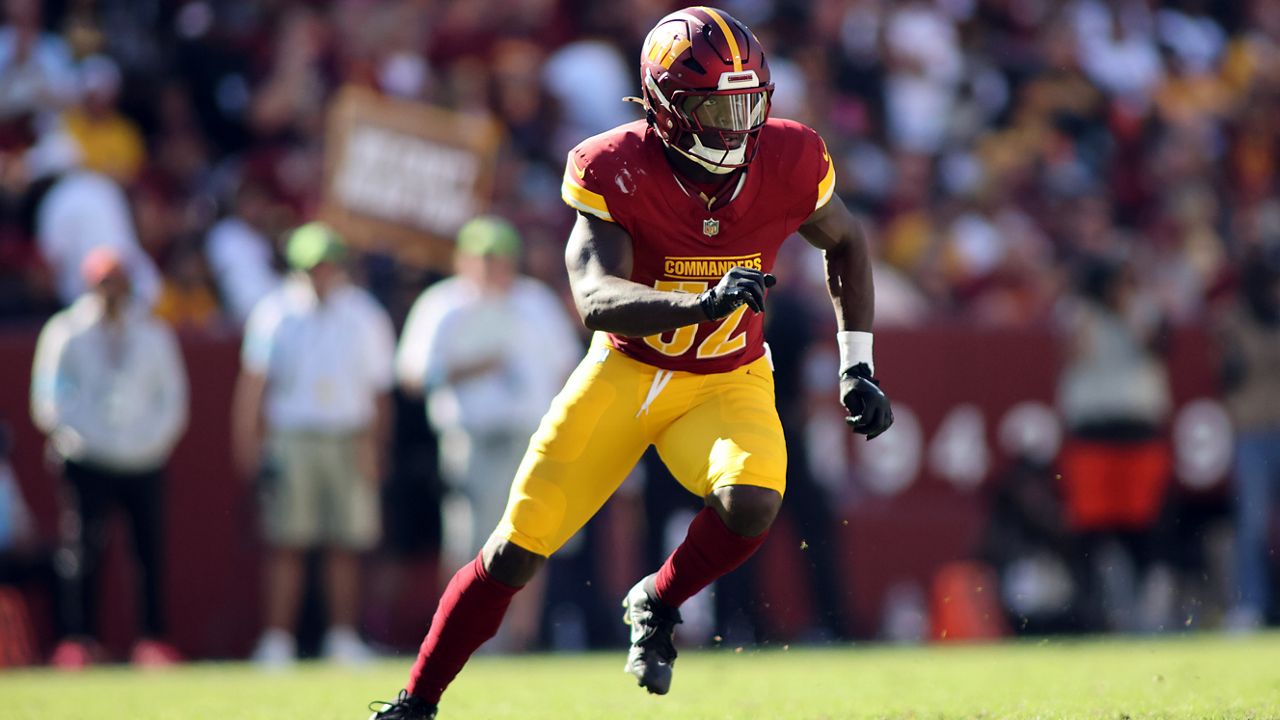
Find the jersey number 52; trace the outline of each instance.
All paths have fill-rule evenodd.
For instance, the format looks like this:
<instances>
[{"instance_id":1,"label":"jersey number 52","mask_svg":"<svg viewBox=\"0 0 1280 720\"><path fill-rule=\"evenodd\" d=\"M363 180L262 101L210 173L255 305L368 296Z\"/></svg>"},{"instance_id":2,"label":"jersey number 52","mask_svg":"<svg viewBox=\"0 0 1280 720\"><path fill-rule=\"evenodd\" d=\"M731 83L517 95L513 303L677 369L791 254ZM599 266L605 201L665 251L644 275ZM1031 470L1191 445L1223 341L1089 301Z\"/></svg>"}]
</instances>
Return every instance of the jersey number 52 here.
<instances>
[{"instance_id":1,"label":"jersey number 52","mask_svg":"<svg viewBox=\"0 0 1280 720\"><path fill-rule=\"evenodd\" d=\"M746 332L734 334L748 308L744 304L722 320L713 332L698 345L696 355L698 359L716 358L734 353L746 346ZM665 355L673 357L684 355L693 347L699 325L689 325L664 333L644 337L646 344ZM655 281L655 290L696 294L706 290L709 284L704 281Z\"/></svg>"}]
</instances>

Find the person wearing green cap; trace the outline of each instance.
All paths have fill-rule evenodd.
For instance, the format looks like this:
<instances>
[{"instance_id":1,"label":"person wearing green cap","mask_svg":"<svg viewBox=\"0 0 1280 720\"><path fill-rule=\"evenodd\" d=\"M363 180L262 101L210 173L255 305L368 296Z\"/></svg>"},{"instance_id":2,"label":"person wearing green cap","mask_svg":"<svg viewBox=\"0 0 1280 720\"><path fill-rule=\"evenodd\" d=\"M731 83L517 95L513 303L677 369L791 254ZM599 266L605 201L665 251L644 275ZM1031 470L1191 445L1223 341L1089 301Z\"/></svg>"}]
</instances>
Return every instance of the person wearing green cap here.
<instances>
[{"instance_id":1,"label":"person wearing green cap","mask_svg":"<svg viewBox=\"0 0 1280 720\"><path fill-rule=\"evenodd\" d=\"M352 283L346 272L347 245L333 228L314 221L293 230L286 239L285 258L294 272L282 285L257 303L249 316L244 335L241 373L233 400L233 456L244 477L258 480L262 504L263 534L270 548L265 567L266 627L252 658L266 669L292 664L296 650L293 634L302 586L304 558L309 550L320 549L325 553L324 583L331 626L325 637L323 651L330 660L349 664L363 662L372 655L355 631L359 604L359 555L375 545L380 535L378 487L390 416L389 392L393 381L394 330L388 314L368 292Z\"/></svg>"},{"instance_id":2,"label":"person wearing green cap","mask_svg":"<svg viewBox=\"0 0 1280 720\"><path fill-rule=\"evenodd\" d=\"M415 303L407 319L398 349L397 376L402 388L411 393L426 395L429 421L440 437L440 473L448 489L444 515L444 568L475 556L504 512L509 478L513 475L543 412L580 356L581 346L567 308L547 286L518 272L521 238L510 222L490 215L470 219L458 232L455 259L456 275L430 286ZM520 650L532 640L541 599L536 589L512 613L496 645L507 650Z\"/></svg>"}]
</instances>

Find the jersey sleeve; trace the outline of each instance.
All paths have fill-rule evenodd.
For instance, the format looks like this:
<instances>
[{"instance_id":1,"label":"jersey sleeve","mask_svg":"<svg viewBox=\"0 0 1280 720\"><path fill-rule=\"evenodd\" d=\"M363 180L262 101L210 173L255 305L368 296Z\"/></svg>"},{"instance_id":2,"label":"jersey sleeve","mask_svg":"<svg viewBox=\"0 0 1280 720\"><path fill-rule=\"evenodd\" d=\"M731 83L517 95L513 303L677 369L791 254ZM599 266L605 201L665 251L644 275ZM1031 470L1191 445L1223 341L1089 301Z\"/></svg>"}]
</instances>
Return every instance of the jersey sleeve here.
<instances>
[{"instance_id":1,"label":"jersey sleeve","mask_svg":"<svg viewBox=\"0 0 1280 720\"><path fill-rule=\"evenodd\" d=\"M782 173L789 181L786 185L794 193L789 201L796 214L805 217L829 203L835 192L835 172L834 163L823 140L816 131L802 124L788 120L780 120L777 125L780 131L778 138L785 149L782 153L783 160Z\"/></svg>"},{"instance_id":2,"label":"jersey sleeve","mask_svg":"<svg viewBox=\"0 0 1280 720\"><path fill-rule=\"evenodd\" d=\"M814 136L821 147L821 161L819 165L821 176L817 186L817 199L814 210L821 208L829 202L834 194L835 186L835 174L834 163L828 152L824 141L814 132Z\"/></svg>"},{"instance_id":3,"label":"jersey sleeve","mask_svg":"<svg viewBox=\"0 0 1280 720\"><path fill-rule=\"evenodd\" d=\"M597 151L588 143L582 143L569 152L562 184L561 192L563 201L574 209L610 222L616 222L607 200L605 188L601 187L598 179L601 160Z\"/></svg>"}]
</instances>

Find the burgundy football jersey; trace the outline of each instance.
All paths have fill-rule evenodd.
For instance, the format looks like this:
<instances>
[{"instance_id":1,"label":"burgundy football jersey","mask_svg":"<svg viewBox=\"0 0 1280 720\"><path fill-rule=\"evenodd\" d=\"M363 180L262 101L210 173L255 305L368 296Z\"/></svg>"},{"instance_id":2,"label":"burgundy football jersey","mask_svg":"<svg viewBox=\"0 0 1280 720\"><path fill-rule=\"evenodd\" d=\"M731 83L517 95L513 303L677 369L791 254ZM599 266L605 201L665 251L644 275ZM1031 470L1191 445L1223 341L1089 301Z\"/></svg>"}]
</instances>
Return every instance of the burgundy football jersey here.
<instances>
[{"instance_id":1,"label":"burgundy football jersey","mask_svg":"<svg viewBox=\"0 0 1280 720\"><path fill-rule=\"evenodd\" d=\"M737 195L710 211L695 190L685 190L664 154L662 140L642 121L632 122L586 140L569 152L562 188L563 201L577 210L620 225L633 241L633 268L630 280L662 290L697 293L718 282L728 269L737 265L770 272L780 245L817 209L829 201L834 189L834 170L822 139L810 128L791 120L771 119L761 128L757 154L738 184L720 191ZM728 317L642 338L609 335L610 345L628 356L663 369L707 373L726 372L759 358L764 352L762 316L742 306Z\"/></svg>"}]
</instances>

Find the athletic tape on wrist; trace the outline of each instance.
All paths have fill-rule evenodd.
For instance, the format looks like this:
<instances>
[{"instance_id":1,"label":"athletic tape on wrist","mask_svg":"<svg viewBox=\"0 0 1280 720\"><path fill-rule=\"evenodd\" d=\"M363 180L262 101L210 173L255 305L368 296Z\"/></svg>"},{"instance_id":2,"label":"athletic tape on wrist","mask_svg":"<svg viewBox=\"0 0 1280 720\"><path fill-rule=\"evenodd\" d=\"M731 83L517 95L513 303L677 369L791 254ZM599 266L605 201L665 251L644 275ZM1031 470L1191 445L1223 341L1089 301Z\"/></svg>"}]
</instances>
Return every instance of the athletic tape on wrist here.
<instances>
[{"instance_id":1,"label":"athletic tape on wrist","mask_svg":"<svg viewBox=\"0 0 1280 720\"><path fill-rule=\"evenodd\" d=\"M836 333L840 356L840 368L842 372L860 363L865 363L874 375L875 368L873 358L873 336L871 332L857 331L841 331Z\"/></svg>"}]
</instances>

